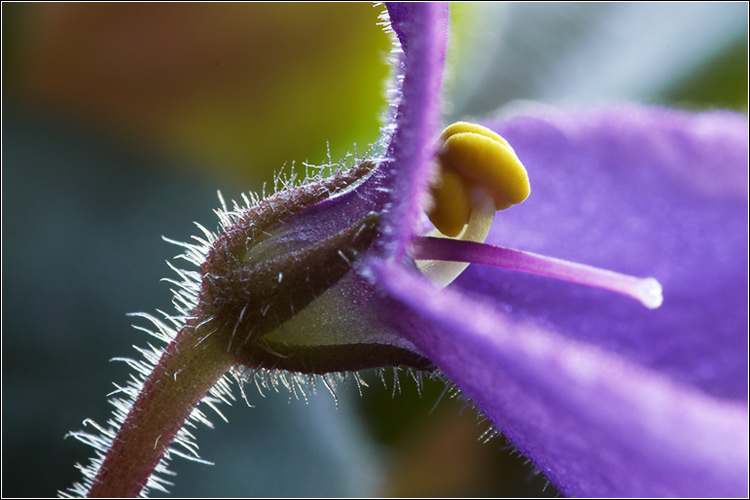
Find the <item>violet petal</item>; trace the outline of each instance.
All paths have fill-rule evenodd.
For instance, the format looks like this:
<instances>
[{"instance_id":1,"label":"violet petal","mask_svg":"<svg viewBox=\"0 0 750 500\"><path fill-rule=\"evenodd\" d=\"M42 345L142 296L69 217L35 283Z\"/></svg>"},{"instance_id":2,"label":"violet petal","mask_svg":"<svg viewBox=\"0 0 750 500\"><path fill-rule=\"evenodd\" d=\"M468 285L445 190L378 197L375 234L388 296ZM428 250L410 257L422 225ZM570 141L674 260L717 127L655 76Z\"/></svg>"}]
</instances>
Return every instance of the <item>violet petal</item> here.
<instances>
[{"instance_id":1,"label":"violet petal","mask_svg":"<svg viewBox=\"0 0 750 500\"><path fill-rule=\"evenodd\" d=\"M530 173L533 193L527 202L498 216L489 242L577 261L640 276L654 275L664 284L665 304L652 312L632 300L569 283L481 266L471 266L458 282L463 295L450 290L439 293L413 271L376 263L372 269L380 286L426 322L425 326L404 328L401 334L438 365L565 494L593 496L747 496L747 365L747 118L731 113L696 114L634 105L589 111L544 113L491 124L511 142ZM483 297L479 303L465 294Z\"/></svg>"},{"instance_id":2,"label":"violet petal","mask_svg":"<svg viewBox=\"0 0 750 500\"><path fill-rule=\"evenodd\" d=\"M439 291L419 275L394 265L373 264L372 269L380 285L426 323L423 327L404 329L403 335L429 357L485 412L505 435L567 496L747 496L748 416L745 404L718 399L600 348L568 339L543 327L500 312L450 290Z\"/></svg>"},{"instance_id":3,"label":"violet petal","mask_svg":"<svg viewBox=\"0 0 750 500\"><path fill-rule=\"evenodd\" d=\"M471 266L455 283L465 291L490 297L500 307L573 339L598 346L716 396L747 401L748 206L747 201L748 117L729 113L696 114L658 108L621 106L589 111L553 112L493 122L492 127L508 138L529 171L533 193L524 204L498 214L488 243L535 252L641 277L654 276L664 288L664 304L657 310L647 310L636 302L601 290L483 266Z\"/></svg>"},{"instance_id":4,"label":"violet petal","mask_svg":"<svg viewBox=\"0 0 750 500\"><path fill-rule=\"evenodd\" d=\"M406 49L402 62L404 77L395 118L395 128L382 169L386 173L380 193L390 202L382 214L383 237L380 248L383 254L397 258L403 257L408 249L411 236L421 214L431 172L437 137L441 121L441 88L448 32L448 8L446 4L417 3L388 6L394 28Z\"/></svg>"}]
</instances>

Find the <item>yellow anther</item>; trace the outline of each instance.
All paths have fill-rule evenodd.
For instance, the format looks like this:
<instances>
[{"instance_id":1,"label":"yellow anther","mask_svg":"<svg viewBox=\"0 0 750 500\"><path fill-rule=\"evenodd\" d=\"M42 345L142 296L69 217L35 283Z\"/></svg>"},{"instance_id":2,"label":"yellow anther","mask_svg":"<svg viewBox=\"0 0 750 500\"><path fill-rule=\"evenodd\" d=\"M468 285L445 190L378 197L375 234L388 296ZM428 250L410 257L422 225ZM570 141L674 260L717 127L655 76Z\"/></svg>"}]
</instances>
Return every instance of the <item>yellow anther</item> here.
<instances>
[{"instance_id":1,"label":"yellow anther","mask_svg":"<svg viewBox=\"0 0 750 500\"><path fill-rule=\"evenodd\" d=\"M438 179L432 190L434 206L439 208L430 212L430 218L434 225L444 234L451 237L458 236L469 221L472 209L471 194L463 178L452 169L447 169L438 164Z\"/></svg>"},{"instance_id":2,"label":"yellow anther","mask_svg":"<svg viewBox=\"0 0 750 500\"><path fill-rule=\"evenodd\" d=\"M527 172L506 140L494 132L479 125L463 122L457 122L446 128L441 136L442 146L437 156L438 168L438 176L433 186L432 192L435 203L428 213L428 217L439 231L448 236L457 236L468 221L471 211L478 201L471 191L478 187L494 200L496 210L502 210L522 202L529 196L530 190Z\"/></svg>"},{"instance_id":3,"label":"yellow anther","mask_svg":"<svg viewBox=\"0 0 750 500\"><path fill-rule=\"evenodd\" d=\"M512 148L506 139L495 132L483 126L467 122L459 121L450 125L444 129L441 135L441 142L445 142L450 137L456 134L463 133L473 133L487 137L502 144L512 151Z\"/></svg>"}]
</instances>

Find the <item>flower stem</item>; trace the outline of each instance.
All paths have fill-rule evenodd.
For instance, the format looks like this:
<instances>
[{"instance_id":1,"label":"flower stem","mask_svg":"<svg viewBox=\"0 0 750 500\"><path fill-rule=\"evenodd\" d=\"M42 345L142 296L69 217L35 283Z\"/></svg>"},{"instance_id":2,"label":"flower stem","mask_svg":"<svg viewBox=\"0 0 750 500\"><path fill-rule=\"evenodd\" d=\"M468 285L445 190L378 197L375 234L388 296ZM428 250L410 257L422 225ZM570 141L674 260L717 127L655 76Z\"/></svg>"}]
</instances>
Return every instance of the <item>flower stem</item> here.
<instances>
[{"instance_id":1,"label":"flower stem","mask_svg":"<svg viewBox=\"0 0 750 500\"><path fill-rule=\"evenodd\" d=\"M232 361L221 335L210 335L210 325L197 326L199 319L193 319L188 321L165 351L158 364L146 380L142 389L107 453L88 493L88 497L134 497L138 496L179 430L194 408L229 368ZM199 340L207 335L204 341Z\"/></svg>"}]
</instances>

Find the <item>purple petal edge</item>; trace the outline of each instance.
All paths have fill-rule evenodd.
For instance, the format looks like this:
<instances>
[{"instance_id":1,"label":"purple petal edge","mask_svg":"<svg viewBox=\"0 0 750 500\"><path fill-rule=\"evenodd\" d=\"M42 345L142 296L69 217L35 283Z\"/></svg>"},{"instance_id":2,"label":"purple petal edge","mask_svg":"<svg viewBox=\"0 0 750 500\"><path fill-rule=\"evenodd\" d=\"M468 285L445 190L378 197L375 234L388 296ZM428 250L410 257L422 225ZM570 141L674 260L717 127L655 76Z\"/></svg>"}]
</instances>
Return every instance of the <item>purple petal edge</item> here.
<instances>
[{"instance_id":1,"label":"purple petal edge","mask_svg":"<svg viewBox=\"0 0 750 500\"><path fill-rule=\"evenodd\" d=\"M567 496L748 496L748 414L746 405L718 399L594 347L570 340L536 325L524 324L450 290L438 291L421 276L399 266L377 263L371 267L378 283L388 294L420 316L431 327L405 330L402 334L444 371L486 414L510 440Z\"/></svg>"},{"instance_id":2,"label":"purple petal edge","mask_svg":"<svg viewBox=\"0 0 750 500\"><path fill-rule=\"evenodd\" d=\"M392 24L404 48L403 69L404 79L395 118L395 131L388 148L387 157L380 168L385 174L381 188L381 196L387 196L389 202L383 212L381 220L383 236L379 250L381 254L398 259L406 257L411 238L421 214L431 172L437 137L442 118L441 99L443 74L448 34L448 4L430 3L387 4Z\"/></svg>"}]
</instances>

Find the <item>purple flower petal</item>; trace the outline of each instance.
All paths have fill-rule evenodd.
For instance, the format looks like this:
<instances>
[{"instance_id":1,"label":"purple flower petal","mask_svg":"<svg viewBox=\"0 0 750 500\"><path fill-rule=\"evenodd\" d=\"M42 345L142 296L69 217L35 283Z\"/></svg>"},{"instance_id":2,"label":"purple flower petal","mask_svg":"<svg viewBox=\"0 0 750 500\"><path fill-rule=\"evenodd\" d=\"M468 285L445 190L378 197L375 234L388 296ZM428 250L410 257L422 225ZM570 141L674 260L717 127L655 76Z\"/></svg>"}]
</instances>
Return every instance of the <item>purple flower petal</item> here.
<instances>
[{"instance_id":1,"label":"purple flower petal","mask_svg":"<svg viewBox=\"0 0 750 500\"><path fill-rule=\"evenodd\" d=\"M387 175L384 179L382 196L386 196L390 202L382 214L383 237L380 246L382 253L399 259L406 254L414 229L420 216L430 177L438 132L441 122L441 88L448 31L448 8L446 4L414 3L414 4L389 4L389 16L405 51L401 66L404 76L395 117L396 128L388 148L387 157L382 166Z\"/></svg>"},{"instance_id":2,"label":"purple flower petal","mask_svg":"<svg viewBox=\"0 0 750 500\"><path fill-rule=\"evenodd\" d=\"M381 264L372 266L380 285L426 322L419 328L404 329L404 335L432 360L486 413L504 434L567 496L747 496L747 464L748 417L746 405L715 398L597 347L565 338L550 330L497 311L450 290L439 291L420 276L405 269Z\"/></svg>"},{"instance_id":3,"label":"purple flower petal","mask_svg":"<svg viewBox=\"0 0 750 500\"><path fill-rule=\"evenodd\" d=\"M747 399L748 206L747 202L748 118L730 113L694 114L666 109L631 106L592 111L560 112L493 122L493 127L510 140L529 172L533 193L524 204L499 214L488 243L526 250L642 277L655 276L664 288L664 305L655 311L607 292L482 266L472 266L456 282L465 290L491 297L501 307L572 338L599 346L717 396Z\"/></svg>"},{"instance_id":4,"label":"purple flower petal","mask_svg":"<svg viewBox=\"0 0 750 500\"><path fill-rule=\"evenodd\" d=\"M474 264L457 281L465 295L450 291L438 292L409 270L376 264L373 268L380 285L427 324L402 330L404 336L452 378L563 493L570 495L686 496L746 496L748 456L747 369L747 186L748 118L728 113L693 114L656 108L631 106L579 112L552 113L492 123L493 128L508 138L530 173L533 194L523 205L498 215L490 242L577 261L640 276L654 275L664 284L665 302L661 309L652 312L636 302L601 290ZM465 296L482 297L479 303Z\"/></svg>"}]
</instances>

